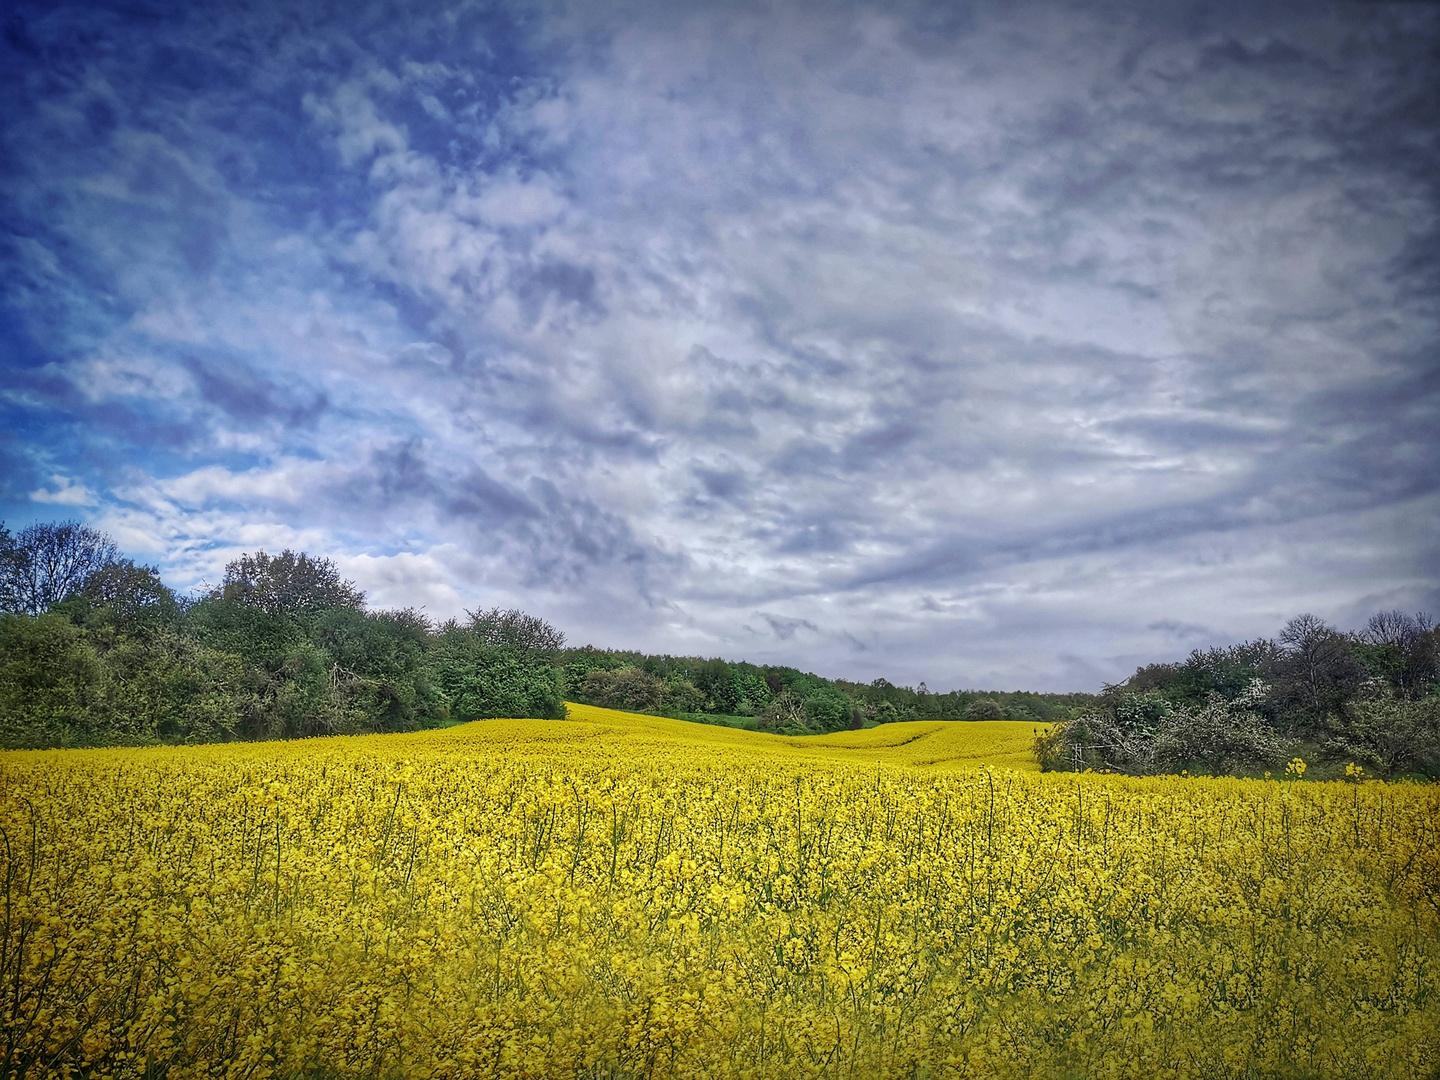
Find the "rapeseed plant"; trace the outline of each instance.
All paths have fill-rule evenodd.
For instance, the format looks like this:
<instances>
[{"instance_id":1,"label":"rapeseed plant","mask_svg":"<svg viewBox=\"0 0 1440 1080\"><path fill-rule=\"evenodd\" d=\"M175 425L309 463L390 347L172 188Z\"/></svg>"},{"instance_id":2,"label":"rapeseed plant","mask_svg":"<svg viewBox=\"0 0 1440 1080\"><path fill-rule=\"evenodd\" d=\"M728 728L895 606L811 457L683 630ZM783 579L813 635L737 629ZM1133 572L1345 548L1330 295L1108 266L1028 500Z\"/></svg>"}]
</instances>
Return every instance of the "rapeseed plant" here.
<instances>
[{"instance_id":1,"label":"rapeseed plant","mask_svg":"<svg viewBox=\"0 0 1440 1080\"><path fill-rule=\"evenodd\" d=\"M267 744L0 754L0 836L5 892L0 958L0 1070L9 1075L73 1077L785 1077L1388 1077L1429 1075L1440 1062L1440 799L1434 787L1039 774L1025 757L1030 726L1005 722L895 725L813 739L786 739L574 706L569 721L489 721L440 732Z\"/></svg>"}]
</instances>

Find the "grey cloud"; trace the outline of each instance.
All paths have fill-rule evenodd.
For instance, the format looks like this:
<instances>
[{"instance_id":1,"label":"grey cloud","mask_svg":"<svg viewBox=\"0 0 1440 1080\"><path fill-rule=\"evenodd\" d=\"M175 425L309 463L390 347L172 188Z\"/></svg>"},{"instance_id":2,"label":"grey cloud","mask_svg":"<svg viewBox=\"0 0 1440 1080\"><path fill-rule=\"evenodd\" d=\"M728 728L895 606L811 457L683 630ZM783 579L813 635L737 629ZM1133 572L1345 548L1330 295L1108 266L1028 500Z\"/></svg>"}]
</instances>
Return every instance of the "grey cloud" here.
<instances>
[{"instance_id":1,"label":"grey cloud","mask_svg":"<svg viewBox=\"0 0 1440 1080\"><path fill-rule=\"evenodd\" d=\"M1194 452L1215 449L1228 451L1242 448L1247 452L1254 453L1275 450L1281 437L1276 431L1247 425L1243 416L1197 418L1161 414L1149 416L1134 415L1107 422L1104 429L1123 436L1136 436L1158 451Z\"/></svg>"},{"instance_id":2,"label":"grey cloud","mask_svg":"<svg viewBox=\"0 0 1440 1080\"><path fill-rule=\"evenodd\" d=\"M894 455L918 439L921 433L916 426L902 422L895 422L881 428L873 429L848 439L840 452L841 467L847 471L865 471L874 467L877 459Z\"/></svg>"},{"instance_id":3,"label":"grey cloud","mask_svg":"<svg viewBox=\"0 0 1440 1080\"><path fill-rule=\"evenodd\" d=\"M551 587L581 585L601 569L622 568L645 603L656 602L650 591L658 575L663 576L675 568L677 559L665 556L639 541L625 520L584 498L567 497L550 481L536 477L529 484L530 493L546 513L538 528L531 530L528 537L533 561L528 580L533 584L543 584Z\"/></svg>"},{"instance_id":4,"label":"grey cloud","mask_svg":"<svg viewBox=\"0 0 1440 1080\"><path fill-rule=\"evenodd\" d=\"M102 463L115 448L128 449L137 444L154 445L177 451L187 451L206 442L206 426L201 419L187 415L172 403L156 398L90 398L69 374L51 369L7 371L11 393L31 407L43 410L47 417L51 436L68 436L92 444L88 458L93 463Z\"/></svg>"},{"instance_id":5,"label":"grey cloud","mask_svg":"<svg viewBox=\"0 0 1440 1080\"><path fill-rule=\"evenodd\" d=\"M769 461L768 466L775 474L803 477L813 477L820 473L833 470L838 462L838 455L831 447L809 440L801 438L792 441Z\"/></svg>"},{"instance_id":6,"label":"grey cloud","mask_svg":"<svg viewBox=\"0 0 1440 1080\"><path fill-rule=\"evenodd\" d=\"M770 627L775 636L784 642L793 638L798 630L804 629L819 634L819 628L813 623L804 619L775 616L760 611L760 615Z\"/></svg>"},{"instance_id":7,"label":"grey cloud","mask_svg":"<svg viewBox=\"0 0 1440 1080\"><path fill-rule=\"evenodd\" d=\"M868 567L838 583L841 588L851 590L886 584L922 584L932 586L939 583L963 581L985 568L990 545L974 539L948 538L911 554Z\"/></svg>"},{"instance_id":8,"label":"grey cloud","mask_svg":"<svg viewBox=\"0 0 1440 1080\"><path fill-rule=\"evenodd\" d=\"M732 500L744 494L749 486L747 479L743 473L737 470L723 470L694 467L692 471L709 496L719 499Z\"/></svg>"},{"instance_id":9,"label":"grey cloud","mask_svg":"<svg viewBox=\"0 0 1440 1080\"><path fill-rule=\"evenodd\" d=\"M515 488L496 480L481 469L472 470L450 489L444 507L445 511L452 516L474 522L483 529L505 524L520 519L533 519L540 516L540 510L533 501Z\"/></svg>"},{"instance_id":10,"label":"grey cloud","mask_svg":"<svg viewBox=\"0 0 1440 1080\"><path fill-rule=\"evenodd\" d=\"M777 552L785 555L832 553L846 551L855 539L841 522L827 520L814 523L788 522L780 529L783 539L774 547Z\"/></svg>"},{"instance_id":11,"label":"grey cloud","mask_svg":"<svg viewBox=\"0 0 1440 1080\"><path fill-rule=\"evenodd\" d=\"M401 505L419 502L432 502L443 497L441 486L431 471L422 442L416 437L377 448L371 452L367 465L334 489L333 505L345 507L360 507L378 514L389 514Z\"/></svg>"},{"instance_id":12,"label":"grey cloud","mask_svg":"<svg viewBox=\"0 0 1440 1080\"><path fill-rule=\"evenodd\" d=\"M329 405L325 393L282 388L241 361L197 358L191 355L182 361L194 379L202 398L236 420L253 423L274 420L292 426L312 424Z\"/></svg>"},{"instance_id":13,"label":"grey cloud","mask_svg":"<svg viewBox=\"0 0 1440 1080\"><path fill-rule=\"evenodd\" d=\"M1146 628L1150 630L1162 632L1182 641L1188 642L1197 639L1214 639L1221 636L1203 626L1171 620L1162 620L1148 624Z\"/></svg>"},{"instance_id":14,"label":"grey cloud","mask_svg":"<svg viewBox=\"0 0 1440 1080\"><path fill-rule=\"evenodd\" d=\"M560 305L572 304L593 317L603 316L605 310L597 295L595 274L592 269L564 262L551 262L543 265L523 279L517 290L532 321L537 317L541 306L548 299Z\"/></svg>"}]
</instances>

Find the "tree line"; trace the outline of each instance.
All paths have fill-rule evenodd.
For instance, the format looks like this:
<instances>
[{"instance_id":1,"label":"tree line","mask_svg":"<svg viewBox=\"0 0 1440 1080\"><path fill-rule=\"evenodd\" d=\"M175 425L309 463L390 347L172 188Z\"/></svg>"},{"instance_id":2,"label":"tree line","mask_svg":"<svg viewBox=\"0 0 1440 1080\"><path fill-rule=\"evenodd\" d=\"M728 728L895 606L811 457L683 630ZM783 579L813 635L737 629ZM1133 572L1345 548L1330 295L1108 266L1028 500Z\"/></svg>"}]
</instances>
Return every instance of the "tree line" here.
<instances>
[{"instance_id":1,"label":"tree line","mask_svg":"<svg viewBox=\"0 0 1440 1080\"><path fill-rule=\"evenodd\" d=\"M166 586L156 570L121 555L111 537L72 521L36 524L13 534L0 523L0 746L40 747L285 738L330 734L407 731L493 717L563 718L566 700L791 734L809 734L914 718L1064 720L1088 705L1091 695L954 692L827 679L794 668L593 648L565 648L565 635L538 617L499 608L438 622L413 609L371 611L361 590L341 577L333 561L302 552L248 553L227 564L221 583L185 597Z\"/></svg>"},{"instance_id":2,"label":"tree line","mask_svg":"<svg viewBox=\"0 0 1440 1080\"><path fill-rule=\"evenodd\" d=\"M923 682L916 688L894 685L881 677L867 684L840 679L832 680L790 667L586 647L561 653L565 684L571 699L597 705L697 719L716 719L749 729L790 734L813 734L890 722L930 719L1052 721L1069 718L1093 700L1094 695L964 690L933 694Z\"/></svg>"},{"instance_id":3,"label":"tree line","mask_svg":"<svg viewBox=\"0 0 1440 1080\"><path fill-rule=\"evenodd\" d=\"M121 557L109 537L76 522L34 525L15 535L0 525L0 744L13 748L281 738L344 733L409 731L489 716L563 717L563 687L554 660L564 636L540 620L517 611L481 611L437 624L415 610L370 611L359 588L342 578L331 560L294 552L246 554L228 564L220 585L184 598L163 584L156 570Z\"/></svg>"},{"instance_id":4,"label":"tree line","mask_svg":"<svg viewBox=\"0 0 1440 1080\"><path fill-rule=\"evenodd\" d=\"M1309 614L1292 619L1276 637L1192 652L1184 661L1143 666L1124 682L1106 687L1091 706L1037 738L1036 750L1043 769L1107 770L1137 774L1182 773L1259 775L1289 769L1302 774L1315 764L1320 775L1440 777L1440 628L1430 616L1392 611L1375 613L1360 632L1346 633Z\"/></svg>"}]
</instances>

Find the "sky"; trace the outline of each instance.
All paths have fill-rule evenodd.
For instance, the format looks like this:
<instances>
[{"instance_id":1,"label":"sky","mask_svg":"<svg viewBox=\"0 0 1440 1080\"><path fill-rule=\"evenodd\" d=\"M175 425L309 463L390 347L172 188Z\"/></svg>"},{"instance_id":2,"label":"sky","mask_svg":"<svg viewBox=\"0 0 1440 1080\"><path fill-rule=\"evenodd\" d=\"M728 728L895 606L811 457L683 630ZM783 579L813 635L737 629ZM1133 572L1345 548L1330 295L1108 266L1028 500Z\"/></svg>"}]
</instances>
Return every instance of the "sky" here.
<instances>
[{"instance_id":1,"label":"sky","mask_svg":"<svg viewBox=\"0 0 1440 1080\"><path fill-rule=\"evenodd\" d=\"M8 4L0 47L0 514L11 528L68 517L95 525L181 590L215 582L239 552L291 548L330 556L378 607L419 607L438 619L496 605L544 616L577 643L790 664L828 676L953 688L1094 690L1146 663L1275 632L1301 611L1352 629L1377 609L1440 610L1440 5L1425 3L802 2L342 3L27 4Z\"/></svg>"}]
</instances>

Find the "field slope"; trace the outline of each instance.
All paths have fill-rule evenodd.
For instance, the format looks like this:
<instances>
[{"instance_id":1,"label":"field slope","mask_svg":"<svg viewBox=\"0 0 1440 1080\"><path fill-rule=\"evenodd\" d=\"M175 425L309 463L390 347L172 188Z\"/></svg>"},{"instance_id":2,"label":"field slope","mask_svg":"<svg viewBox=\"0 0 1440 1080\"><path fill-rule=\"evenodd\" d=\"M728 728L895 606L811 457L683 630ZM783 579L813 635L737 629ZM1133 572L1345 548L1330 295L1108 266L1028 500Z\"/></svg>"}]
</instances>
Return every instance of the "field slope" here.
<instances>
[{"instance_id":1,"label":"field slope","mask_svg":"<svg viewBox=\"0 0 1440 1080\"><path fill-rule=\"evenodd\" d=\"M799 740L573 705L568 721L487 721L438 732L248 745L0 754L0 845L6 889L0 969L0 1072L10 1075L217 1077L1363 1077L1432 1076L1440 1065L1440 797L1434 787L1039 775L1029 758L1030 724L920 722Z\"/></svg>"},{"instance_id":2,"label":"field slope","mask_svg":"<svg viewBox=\"0 0 1440 1080\"><path fill-rule=\"evenodd\" d=\"M768 758L778 763L810 762L818 766L859 763L945 767L972 767L983 764L1025 771L1038 771L1031 749L1035 734L1049 725L1015 721L957 722L929 721L890 724L868 729L819 736L785 737L570 703L569 716L575 739L598 739L612 747L643 753L653 750L682 753L696 760L721 760L738 753L749 763ZM533 737L534 723L497 721L487 736L520 744ZM498 726L519 723L519 728Z\"/></svg>"}]
</instances>

